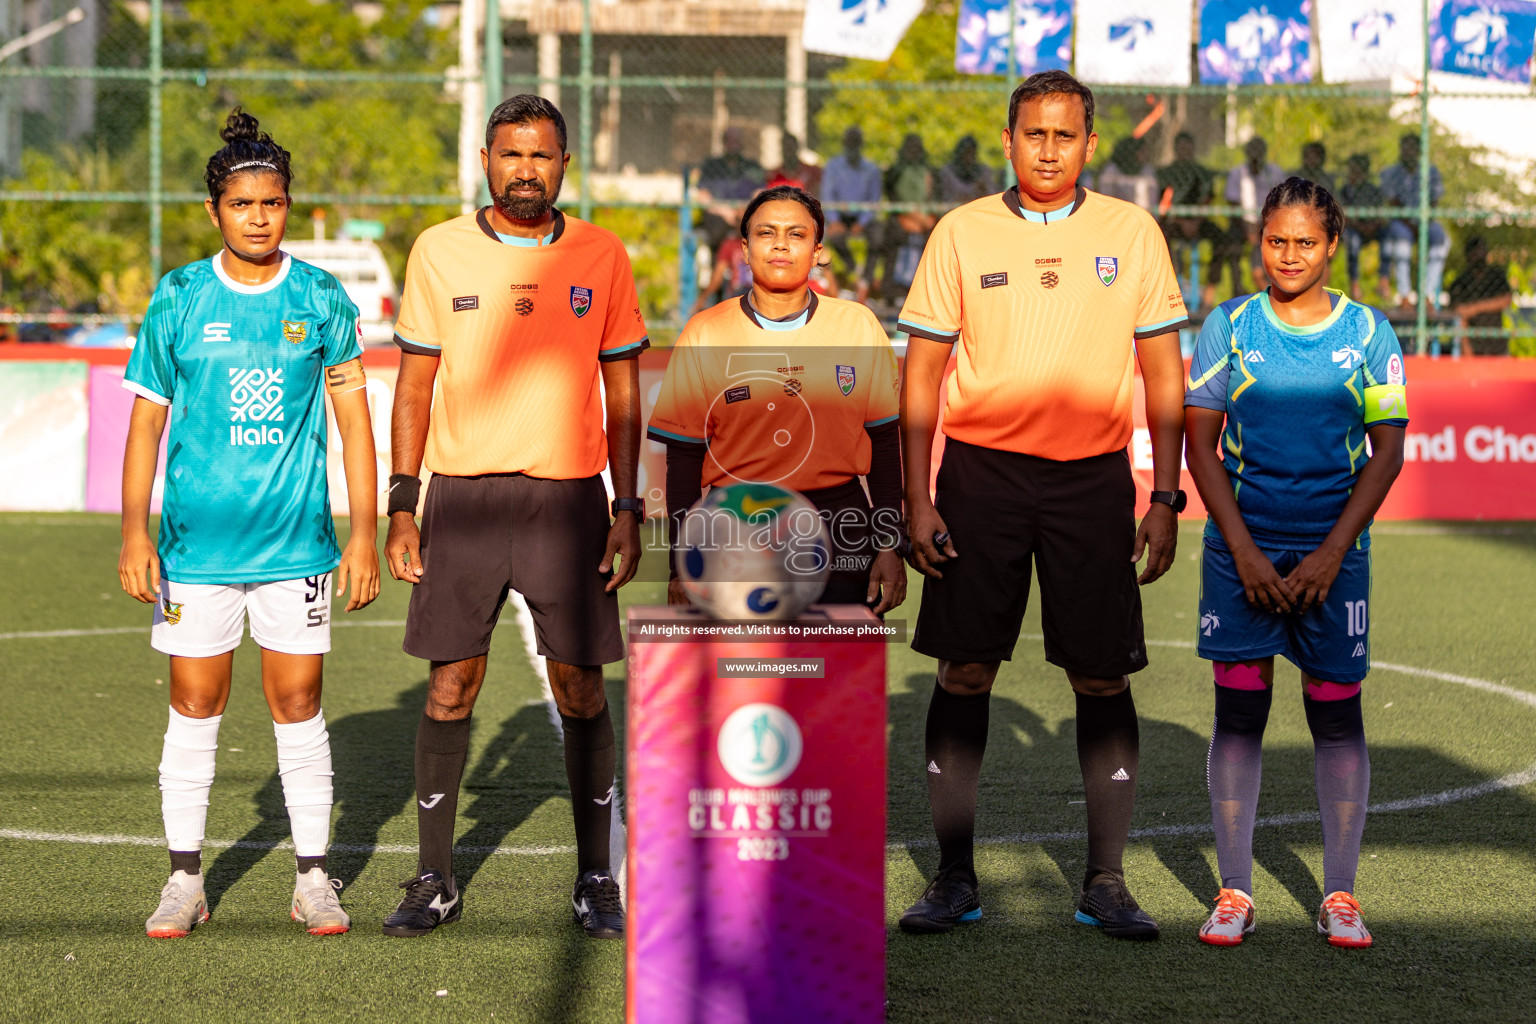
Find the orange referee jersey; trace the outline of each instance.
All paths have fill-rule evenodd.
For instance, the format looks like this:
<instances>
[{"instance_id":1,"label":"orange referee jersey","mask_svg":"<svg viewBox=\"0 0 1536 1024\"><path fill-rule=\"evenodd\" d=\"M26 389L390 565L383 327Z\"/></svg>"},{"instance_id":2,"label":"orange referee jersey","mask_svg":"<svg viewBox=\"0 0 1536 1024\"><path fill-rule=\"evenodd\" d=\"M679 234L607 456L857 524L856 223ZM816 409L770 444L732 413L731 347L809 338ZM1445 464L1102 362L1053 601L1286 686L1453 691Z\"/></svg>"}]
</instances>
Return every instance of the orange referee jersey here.
<instances>
[{"instance_id":1,"label":"orange referee jersey","mask_svg":"<svg viewBox=\"0 0 1536 1024\"><path fill-rule=\"evenodd\" d=\"M948 382L943 429L946 436L988 448L1025 453L1054 460L1080 459L1126 448L1132 435L1133 341L1188 327L1188 316L1164 237L1153 218L1138 206L1079 188L1073 204L1045 215L1021 208L1016 188L960 206L940 220L928 242L898 324L911 335L946 343L960 342L956 370Z\"/></svg>"},{"instance_id":2,"label":"orange referee jersey","mask_svg":"<svg viewBox=\"0 0 1536 1024\"><path fill-rule=\"evenodd\" d=\"M431 227L419 236L410 254L395 341L404 352L441 357L424 461L433 473L460 476L516 472L547 479L580 479L601 473L608 460L598 362L638 356L648 343L627 253L614 233L555 211L551 232L541 240L499 236L483 210Z\"/></svg>"},{"instance_id":3,"label":"orange referee jersey","mask_svg":"<svg viewBox=\"0 0 1536 1024\"><path fill-rule=\"evenodd\" d=\"M673 349L648 427L648 437L659 442L708 444L702 484L714 486L739 480L774 483L800 491L832 487L869 472L872 446L866 429L894 422L898 414L898 366L889 338L872 312L859 303L813 295L805 313L783 323L758 317L745 296L723 302L690 318Z\"/></svg>"}]
</instances>

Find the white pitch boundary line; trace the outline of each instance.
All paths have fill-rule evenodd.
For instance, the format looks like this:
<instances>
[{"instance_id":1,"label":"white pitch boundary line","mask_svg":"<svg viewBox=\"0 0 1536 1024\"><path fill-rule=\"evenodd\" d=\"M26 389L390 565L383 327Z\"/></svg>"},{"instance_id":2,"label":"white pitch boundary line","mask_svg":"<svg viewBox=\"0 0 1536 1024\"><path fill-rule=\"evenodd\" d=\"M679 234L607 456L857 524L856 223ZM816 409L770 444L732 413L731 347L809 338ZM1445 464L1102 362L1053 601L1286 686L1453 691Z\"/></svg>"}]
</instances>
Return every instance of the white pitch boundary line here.
<instances>
[{"instance_id":1,"label":"white pitch boundary line","mask_svg":"<svg viewBox=\"0 0 1536 1024\"><path fill-rule=\"evenodd\" d=\"M1536 764L1526 769L1478 784L1420 796L1369 804L1368 815L1432 808L1465 801L1536 782ZM163 846L165 838L111 834L83 834L0 828L0 840L9 840L101 845ZM1536 694L1479 678L1386 662L1376 662L1373 668L1461 685L1505 697L1536 709ZM531 614L520 594L511 592L527 656L542 685L553 725L563 735L542 657L537 652ZM1043 833L1023 833L976 838L978 844L1009 844L1030 845L1051 842L1082 841L1088 837L1085 831ZM572 846L502 846L492 847L455 847L466 853L523 856L567 855L576 851ZM626 853L620 794L614 791L611 851L619 866L614 873L622 888L625 884L624 857ZM1149 827L1130 831L1131 839L1207 834L1214 831L1209 823ZM333 843L331 850L350 853L417 853L417 846L401 844L350 845ZM1297 812L1259 818L1255 827L1278 827L1316 822L1316 812ZM290 841L206 841L207 848L292 849ZM936 839L924 838L887 844L887 853L936 846ZM47 636L105 635L139 630L121 629L52 631ZM1193 649L1196 645L1191 641L1147 640L1147 646ZM393 621L346 623L346 625L404 625ZM0 634L0 639L33 638L39 634ZM1021 639L1041 640L1040 634L1021 634Z\"/></svg>"},{"instance_id":2,"label":"white pitch boundary line","mask_svg":"<svg viewBox=\"0 0 1536 1024\"><path fill-rule=\"evenodd\" d=\"M133 626L90 629L75 629L27 631L0 633L0 640L45 639L135 634L149 635L151 629L147 626ZM364 620L362 621L332 621L332 628L352 627L357 628L403 627L406 620Z\"/></svg>"}]
</instances>

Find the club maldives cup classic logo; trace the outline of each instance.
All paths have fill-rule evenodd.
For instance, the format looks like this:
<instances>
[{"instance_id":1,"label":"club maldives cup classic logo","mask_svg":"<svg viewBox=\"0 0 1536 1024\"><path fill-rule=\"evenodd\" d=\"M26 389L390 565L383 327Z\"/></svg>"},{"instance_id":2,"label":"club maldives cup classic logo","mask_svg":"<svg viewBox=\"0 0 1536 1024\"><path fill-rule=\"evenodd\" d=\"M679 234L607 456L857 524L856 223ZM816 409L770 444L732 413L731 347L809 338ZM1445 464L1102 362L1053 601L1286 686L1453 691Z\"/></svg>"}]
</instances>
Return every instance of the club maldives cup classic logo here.
<instances>
[{"instance_id":1,"label":"club maldives cup classic logo","mask_svg":"<svg viewBox=\"0 0 1536 1024\"><path fill-rule=\"evenodd\" d=\"M592 306L592 292L591 288L572 286L570 290L570 306L577 318L583 318Z\"/></svg>"},{"instance_id":2,"label":"club maldives cup classic logo","mask_svg":"<svg viewBox=\"0 0 1536 1024\"><path fill-rule=\"evenodd\" d=\"M803 738L795 719L781 707L766 703L752 703L741 706L727 717L720 729L717 741L717 753L723 766L733 779L745 786L764 787L777 785L789 777L799 764L803 753Z\"/></svg>"},{"instance_id":3,"label":"club maldives cup classic logo","mask_svg":"<svg viewBox=\"0 0 1536 1024\"><path fill-rule=\"evenodd\" d=\"M1106 287L1112 285L1118 275L1118 262L1116 257L1096 257L1096 270L1099 278Z\"/></svg>"}]
</instances>

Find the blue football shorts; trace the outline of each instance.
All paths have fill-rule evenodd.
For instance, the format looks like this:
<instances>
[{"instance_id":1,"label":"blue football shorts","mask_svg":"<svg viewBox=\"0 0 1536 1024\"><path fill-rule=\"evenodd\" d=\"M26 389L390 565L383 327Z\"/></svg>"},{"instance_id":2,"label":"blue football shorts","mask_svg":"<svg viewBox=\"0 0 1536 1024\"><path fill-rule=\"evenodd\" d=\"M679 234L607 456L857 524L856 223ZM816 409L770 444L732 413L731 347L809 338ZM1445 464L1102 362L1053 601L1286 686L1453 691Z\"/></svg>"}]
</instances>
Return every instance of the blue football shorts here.
<instances>
[{"instance_id":1,"label":"blue football shorts","mask_svg":"<svg viewBox=\"0 0 1536 1024\"><path fill-rule=\"evenodd\" d=\"M1317 680L1356 684L1366 677L1370 666L1368 629L1371 576L1369 548L1348 550L1326 600L1305 613L1274 613L1248 601L1229 548L1221 541L1207 536L1203 546L1198 628L1198 656L1211 661L1240 662L1281 655ZM1260 545L1261 552L1269 558L1282 578L1295 568L1311 550L1274 549Z\"/></svg>"}]
</instances>

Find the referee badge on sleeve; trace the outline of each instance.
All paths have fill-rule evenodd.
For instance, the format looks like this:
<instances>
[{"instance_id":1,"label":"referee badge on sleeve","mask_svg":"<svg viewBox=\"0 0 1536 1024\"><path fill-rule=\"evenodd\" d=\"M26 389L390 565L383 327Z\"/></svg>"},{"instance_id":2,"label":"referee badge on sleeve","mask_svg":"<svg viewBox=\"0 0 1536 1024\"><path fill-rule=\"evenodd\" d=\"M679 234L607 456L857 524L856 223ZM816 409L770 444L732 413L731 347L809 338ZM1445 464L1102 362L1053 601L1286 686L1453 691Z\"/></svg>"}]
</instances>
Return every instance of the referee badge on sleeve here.
<instances>
[{"instance_id":1,"label":"referee badge on sleeve","mask_svg":"<svg viewBox=\"0 0 1536 1024\"><path fill-rule=\"evenodd\" d=\"M573 286L570 290L570 307L578 319L584 317L591 307L592 301L592 290L589 288Z\"/></svg>"},{"instance_id":2,"label":"referee badge on sleeve","mask_svg":"<svg viewBox=\"0 0 1536 1024\"><path fill-rule=\"evenodd\" d=\"M836 379L840 392L845 396L849 396L854 389L856 380L855 375L855 367L851 365L837 364L836 369Z\"/></svg>"},{"instance_id":3,"label":"referee badge on sleeve","mask_svg":"<svg viewBox=\"0 0 1536 1024\"><path fill-rule=\"evenodd\" d=\"M1112 285L1117 278L1118 268L1117 257L1096 257L1096 268L1099 279L1106 287Z\"/></svg>"}]
</instances>

